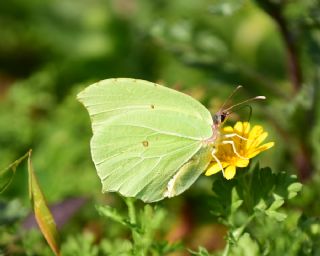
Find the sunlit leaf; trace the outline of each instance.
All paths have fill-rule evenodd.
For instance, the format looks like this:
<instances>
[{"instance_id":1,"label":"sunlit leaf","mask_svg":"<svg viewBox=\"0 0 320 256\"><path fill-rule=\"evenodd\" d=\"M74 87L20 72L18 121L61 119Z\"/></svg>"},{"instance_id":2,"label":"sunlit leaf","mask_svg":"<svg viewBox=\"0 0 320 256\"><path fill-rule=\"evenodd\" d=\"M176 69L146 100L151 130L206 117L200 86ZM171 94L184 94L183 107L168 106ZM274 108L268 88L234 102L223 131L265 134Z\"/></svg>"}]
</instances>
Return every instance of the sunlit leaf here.
<instances>
[{"instance_id":1,"label":"sunlit leaf","mask_svg":"<svg viewBox=\"0 0 320 256\"><path fill-rule=\"evenodd\" d=\"M266 215L267 215L272 218L280 222L284 221L287 217L287 215L283 213L278 212L274 210L269 210L269 209L265 211Z\"/></svg>"},{"instance_id":2,"label":"sunlit leaf","mask_svg":"<svg viewBox=\"0 0 320 256\"><path fill-rule=\"evenodd\" d=\"M231 252L227 255L238 256L253 256L260 255L259 252L259 247L256 241L247 233L245 233L239 240L237 243L237 246L232 248Z\"/></svg>"}]
</instances>

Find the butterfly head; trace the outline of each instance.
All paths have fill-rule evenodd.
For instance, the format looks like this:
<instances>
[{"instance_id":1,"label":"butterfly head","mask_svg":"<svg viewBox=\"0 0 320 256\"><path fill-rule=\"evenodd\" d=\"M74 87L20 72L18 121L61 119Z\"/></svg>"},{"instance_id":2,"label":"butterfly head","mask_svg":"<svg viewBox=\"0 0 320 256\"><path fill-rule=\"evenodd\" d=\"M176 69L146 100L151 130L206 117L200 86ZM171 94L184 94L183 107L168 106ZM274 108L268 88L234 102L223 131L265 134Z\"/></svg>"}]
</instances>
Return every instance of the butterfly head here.
<instances>
[{"instance_id":1,"label":"butterfly head","mask_svg":"<svg viewBox=\"0 0 320 256\"><path fill-rule=\"evenodd\" d=\"M242 105L245 103L252 102L250 101L265 99L265 96L258 96L242 101L227 108L224 108L227 103L236 91L242 87L240 86L238 86L228 98L217 113L214 115L213 116L213 129L216 128L220 127L227 119L229 115L233 113L236 106L237 107Z\"/></svg>"},{"instance_id":2,"label":"butterfly head","mask_svg":"<svg viewBox=\"0 0 320 256\"><path fill-rule=\"evenodd\" d=\"M213 117L213 122L215 127L218 127L225 122L230 113L225 111L221 111L220 113L220 111L216 113Z\"/></svg>"}]
</instances>

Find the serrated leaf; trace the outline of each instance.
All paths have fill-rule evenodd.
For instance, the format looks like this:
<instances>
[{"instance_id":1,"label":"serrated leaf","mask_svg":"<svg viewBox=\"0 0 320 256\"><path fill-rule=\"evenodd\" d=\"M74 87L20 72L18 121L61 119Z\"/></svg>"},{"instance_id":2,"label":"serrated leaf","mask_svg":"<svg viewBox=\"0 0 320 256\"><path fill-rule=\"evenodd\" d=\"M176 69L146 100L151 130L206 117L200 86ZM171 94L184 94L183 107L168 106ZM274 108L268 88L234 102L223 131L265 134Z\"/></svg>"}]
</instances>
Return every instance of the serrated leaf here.
<instances>
[{"instance_id":1,"label":"serrated leaf","mask_svg":"<svg viewBox=\"0 0 320 256\"><path fill-rule=\"evenodd\" d=\"M267 209L267 205L265 201L262 199L261 199L258 204L253 208L256 210L263 211Z\"/></svg>"},{"instance_id":2,"label":"serrated leaf","mask_svg":"<svg viewBox=\"0 0 320 256\"><path fill-rule=\"evenodd\" d=\"M229 254L227 255L242 256L253 256L260 255L259 248L259 247L256 241L252 239L248 233L244 233L239 239L236 245L232 246L232 248Z\"/></svg>"},{"instance_id":3,"label":"serrated leaf","mask_svg":"<svg viewBox=\"0 0 320 256\"><path fill-rule=\"evenodd\" d=\"M121 239L117 239L113 241L107 240L108 239L103 239L100 244L101 252L99 252L103 255L114 256L122 255L120 256L131 256L132 254L133 247L132 243L128 240Z\"/></svg>"},{"instance_id":4,"label":"serrated leaf","mask_svg":"<svg viewBox=\"0 0 320 256\"><path fill-rule=\"evenodd\" d=\"M236 188L233 188L232 191L231 198L232 196L231 211L232 212L234 212L242 205L243 201L244 200L241 200L237 192Z\"/></svg>"},{"instance_id":5,"label":"serrated leaf","mask_svg":"<svg viewBox=\"0 0 320 256\"><path fill-rule=\"evenodd\" d=\"M29 188L29 194L33 208L36 220L42 233L55 255L60 255L60 244L57 230L55 222L51 213L46 203L45 198L40 188L36 177L33 168L31 160L31 151L29 151L28 156L28 166Z\"/></svg>"},{"instance_id":6,"label":"serrated leaf","mask_svg":"<svg viewBox=\"0 0 320 256\"><path fill-rule=\"evenodd\" d=\"M197 253L196 251L188 250L191 254L191 255L198 256L210 256L210 255L206 248L205 248L201 246L199 246Z\"/></svg>"},{"instance_id":7,"label":"serrated leaf","mask_svg":"<svg viewBox=\"0 0 320 256\"><path fill-rule=\"evenodd\" d=\"M297 192L301 190L302 185L297 181L297 177L284 172L278 173L272 173L271 169L267 168L259 169L256 167L253 171L252 177L250 181L246 181L252 186L249 191L245 200L253 202L253 209L258 210L263 213L265 210L267 215L280 221L285 219L285 216L281 213L276 212L277 208L278 209L284 204L285 200L292 198L297 195ZM247 185L242 183L242 187ZM237 189L241 192L241 187Z\"/></svg>"},{"instance_id":8,"label":"serrated leaf","mask_svg":"<svg viewBox=\"0 0 320 256\"><path fill-rule=\"evenodd\" d=\"M284 221L287 217L287 215L283 213L278 212L273 210L266 210L265 213L270 217L280 222Z\"/></svg>"},{"instance_id":9,"label":"serrated leaf","mask_svg":"<svg viewBox=\"0 0 320 256\"><path fill-rule=\"evenodd\" d=\"M211 213L216 216L220 216L223 218L227 218L227 216L229 216L231 210L232 204L232 193L233 189L236 185L237 181L235 180L226 181L224 178L219 177L214 181L212 190L214 194L210 202L212 210Z\"/></svg>"},{"instance_id":10,"label":"serrated leaf","mask_svg":"<svg viewBox=\"0 0 320 256\"><path fill-rule=\"evenodd\" d=\"M275 199L275 200L268 209L269 210L275 210L279 208L284 204L284 200L282 198L279 198Z\"/></svg>"},{"instance_id":11,"label":"serrated leaf","mask_svg":"<svg viewBox=\"0 0 320 256\"><path fill-rule=\"evenodd\" d=\"M215 215L221 218L221 222L227 225L230 225L232 219L237 219L235 214L240 218L241 212L247 215L249 218L253 216L257 217L263 215L267 216L278 221L283 221L286 217L286 215L278 211L286 201L296 195L301 189L301 184L297 181L297 177L284 172L278 173L273 173L270 168L262 168L261 170L257 164L250 175L250 173L240 176L236 179L228 182L219 178L214 182L213 187L214 196L211 202L212 210L211 212ZM236 226L242 225L245 221L244 217L241 222L237 222ZM248 223L243 224L247 225Z\"/></svg>"},{"instance_id":12,"label":"serrated leaf","mask_svg":"<svg viewBox=\"0 0 320 256\"><path fill-rule=\"evenodd\" d=\"M144 210L140 215L140 219L141 225L144 230L148 230L148 232L152 232L160 226L166 215L166 212L162 209L161 208L157 209L157 211L153 209L150 205L145 205Z\"/></svg>"},{"instance_id":13,"label":"serrated leaf","mask_svg":"<svg viewBox=\"0 0 320 256\"><path fill-rule=\"evenodd\" d=\"M131 223L130 222L130 221L119 213L116 209L111 207L107 205L103 206L96 206L96 208L100 215L107 217L114 221L119 223L124 226L130 229L134 229L135 231L139 231L138 230L137 226Z\"/></svg>"},{"instance_id":14,"label":"serrated leaf","mask_svg":"<svg viewBox=\"0 0 320 256\"><path fill-rule=\"evenodd\" d=\"M178 242L174 243L166 241L161 241L153 244L153 246L152 246L159 255L169 255L174 252L184 250L185 247L184 246L182 243L183 242Z\"/></svg>"},{"instance_id":15,"label":"serrated leaf","mask_svg":"<svg viewBox=\"0 0 320 256\"><path fill-rule=\"evenodd\" d=\"M298 193L301 189L302 187L301 183L297 182L297 176L295 175L289 175L289 174L285 172L283 172L275 174L275 193L286 199L288 199L292 198L297 195L297 191ZM294 184L297 184L293 186L293 191L289 188L292 188L290 186ZM300 189L296 191L295 189ZM300 186L298 185L299 183L300 185Z\"/></svg>"},{"instance_id":16,"label":"serrated leaf","mask_svg":"<svg viewBox=\"0 0 320 256\"><path fill-rule=\"evenodd\" d=\"M76 234L73 236L69 236L64 244L63 243L62 250L62 255L65 256L81 255L84 256L98 256L99 254L99 250L98 246L95 242L95 237L93 233L89 232L83 232L85 233Z\"/></svg>"},{"instance_id":17,"label":"serrated leaf","mask_svg":"<svg viewBox=\"0 0 320 256\"><path fill-rule=\"evenodd\" d=\"M239 227L233 230L231 233L232 242L235 243L237 242L243 233L244 229L246 228L246 224L244 224Z\"/></svg>"},{"instance_id":18,"label":"serrated leaf","mask_svg":"<svg viewBox=\"0 0 320 256\"><path fill-rule=\"evenodd\" d=\"M250 194L248 195L252 195L252 201L254 205L258 204L262 198L266 198L272 189L274 185L274 176L270 168L264 168L260 169L259 166L256 166L253 171L251 183Z\"/></svg>"},{"instance_id":19,"label":"serrated leaf","mask_svg":"<svg viewBox=\"0 0 320 256\"><path fill-rule=\"evenodd\" d=\"M288 188L289 193L288 194L288 198L290 199L296 196L298 192L300 192L302 188L302 184L298 182L294 183L292 183Z\"/></svg>"}]
</instances>

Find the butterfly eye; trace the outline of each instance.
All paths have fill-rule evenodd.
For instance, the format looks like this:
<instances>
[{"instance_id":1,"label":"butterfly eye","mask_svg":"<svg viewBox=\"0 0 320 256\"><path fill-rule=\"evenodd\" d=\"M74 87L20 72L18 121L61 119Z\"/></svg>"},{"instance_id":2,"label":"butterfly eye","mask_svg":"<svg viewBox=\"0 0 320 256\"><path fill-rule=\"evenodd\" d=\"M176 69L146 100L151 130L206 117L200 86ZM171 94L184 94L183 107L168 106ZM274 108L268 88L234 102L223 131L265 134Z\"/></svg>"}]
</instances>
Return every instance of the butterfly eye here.
<instances>
[{"instance_id":1,"label":"butterfly eye","mask_svg":"<svg viewBox=\"0 0 320 256\"><path fill-rule=\"evenodd\" d=\"M226 113L222 113L220 116L220 121L222 124L225 120L227 116L227 114Z\"/></svg>"},{"instance_id":2,"label":"butterfly eye","mask_svg":"<svg viewBox=\"0 0 320 256\"><path fill-rule=\"evenodd\" d=\"M219 125L224 122L228 114L224 112L223 113L219 113L214 115L213 117L213 121L215 125Z\"/></svg>"}]
</instances>

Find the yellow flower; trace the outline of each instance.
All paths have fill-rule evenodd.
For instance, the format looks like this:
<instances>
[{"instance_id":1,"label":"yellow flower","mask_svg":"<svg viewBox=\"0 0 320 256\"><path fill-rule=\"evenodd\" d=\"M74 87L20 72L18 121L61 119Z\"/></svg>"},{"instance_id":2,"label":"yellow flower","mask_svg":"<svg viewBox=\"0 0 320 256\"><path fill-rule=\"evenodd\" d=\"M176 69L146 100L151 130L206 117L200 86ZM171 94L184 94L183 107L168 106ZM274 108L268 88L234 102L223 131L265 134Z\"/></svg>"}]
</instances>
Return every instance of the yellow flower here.
<instances>
[{"instance_id":1,"label":"yellow flower","mask_svg":"<svg viewBox=\"0 0 320 256\"><path fill-rule=\"evenodd\" d=\"M269 134L263 130L262 126L255 125L250 131L250 123L246 122L237 122L234 127L229 126L223 128L222 135L221 143L218 143L215 155L220 162L220 164L214 159L207 170L205 174L207 176L214 174L221 171L221 165L224 170L224 177L227 179L232 179L235 175L236 171L236 167L246 167L249 163L249 159L254 157L260 153L270 148L274 145L274 142L271 142L259 145L264 141ZM233 148L231 144L226 144L226 141L233 142L235 150Z\"/></svg>"}]
</instances>

